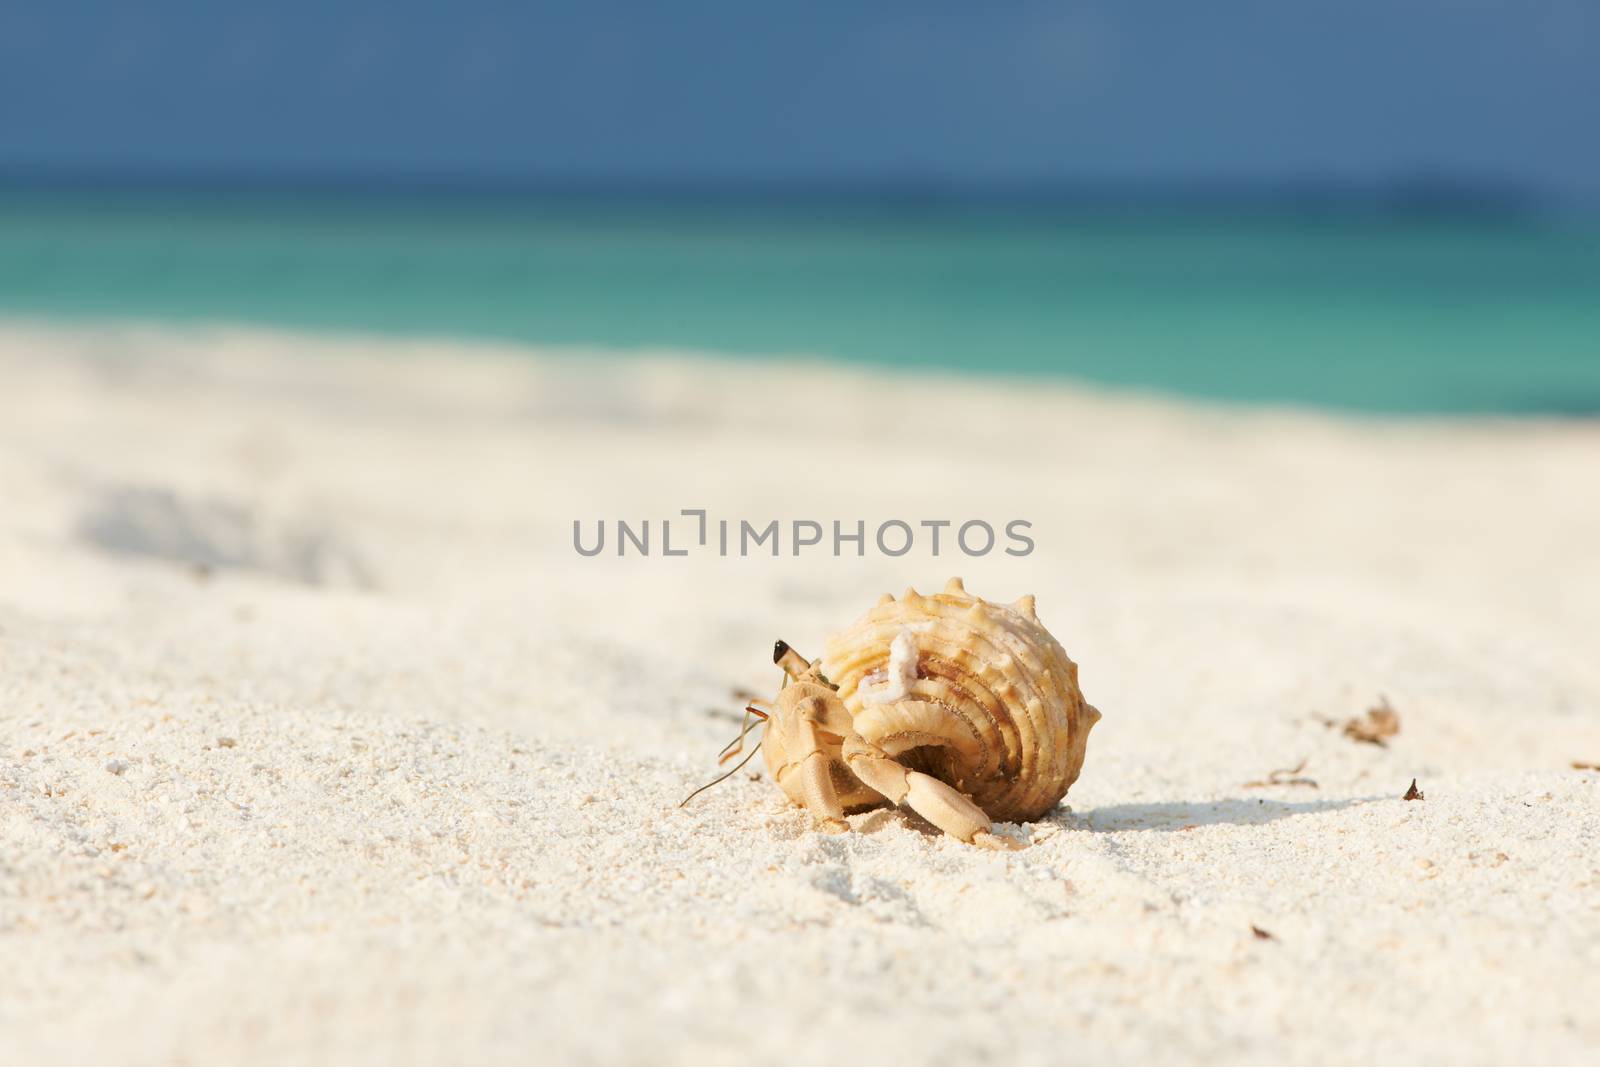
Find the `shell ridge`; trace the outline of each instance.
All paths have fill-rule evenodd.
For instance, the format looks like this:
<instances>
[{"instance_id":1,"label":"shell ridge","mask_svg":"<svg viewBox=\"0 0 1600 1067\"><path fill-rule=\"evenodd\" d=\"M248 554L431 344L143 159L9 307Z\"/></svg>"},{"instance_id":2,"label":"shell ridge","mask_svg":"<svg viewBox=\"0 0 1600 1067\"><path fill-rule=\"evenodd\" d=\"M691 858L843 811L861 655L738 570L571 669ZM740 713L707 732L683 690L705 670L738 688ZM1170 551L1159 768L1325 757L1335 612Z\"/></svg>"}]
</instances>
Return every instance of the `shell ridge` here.
<instances>
[{"instance_id":1,"label":"shell ridge","mask_svg":"<svg viewBox=\"0 0 1600 1067\"><path fill-rule=\"evenodd\" d=\"M883 738L898 734L911 733L938 738L960 754L964 763L982 765L989 748L972 723L957 712L953 719L965 728L965 737L958 738L938 727L952 725L951 708L915 694L910 698L864 710L858 727L864 739L874 744L881 744Z\"/></svg>"},{"instance_id":2,"label":"shell ridge","mask_svg":"<svg viewBox=\"0 0 1600 1067\"><path fill-rule=\"evenodd\" d=\"M1057 775L1054 738L1043 701L1029 703L1028 694L1039 695L1037 675L1045 671L1045 666L1024 635L1016 632L1008 623L1006 612L992 610L996 605L978 602L986 627L966 626L964 636L968 637L961 659L972 674L984 680L986 686L997 693L1008 710L1015 704L1021 707L1028 725L1028 735L1023 748L1023 763L1017 783L1026 799L1033 784L1047 791L1054 787ZM945 620L954 628L967 621L946 615ZM1036 769L1041 765L1050 771L1043 781ZM999 655L981 655L982 646L987 646ZM1003 659L1009 659L1006 669L999 667ZM968 605L962 604L964 614ZM977 650L970 646L980 644Z\"/></svg>"}]
</instances>

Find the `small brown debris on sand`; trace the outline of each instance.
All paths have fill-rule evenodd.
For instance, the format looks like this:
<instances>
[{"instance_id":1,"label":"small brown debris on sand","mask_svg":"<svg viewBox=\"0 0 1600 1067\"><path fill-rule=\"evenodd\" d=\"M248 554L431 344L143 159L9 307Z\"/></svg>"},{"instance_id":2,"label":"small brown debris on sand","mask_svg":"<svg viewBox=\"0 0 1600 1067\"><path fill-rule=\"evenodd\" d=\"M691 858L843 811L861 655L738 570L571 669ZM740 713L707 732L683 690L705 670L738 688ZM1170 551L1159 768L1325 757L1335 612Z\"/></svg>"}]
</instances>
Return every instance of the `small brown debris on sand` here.
<instances>
[{"instance_id":1,"label":"small brown debris on sand","mask_svg":"<svg viewBox=\"0 0 1600 1067\"><path fill-rule=\"evenodd\" d=\"M1574 760L1571 763L1572 768L1576 770L1583 770L1600 771L1600 763Z\"/></svg>"},{"instance_id":2,"label":"small brown debris on sand","mask_svg":"<svg viewBox=\"0 0 1600 1067\"><path fill-rule=\"evenodd\" d=\"M1425 800L1425 794L1418 787L1417 781L1414 777L1409 788L1402 798L1407 801L1420 800Z\"/></svg>"},{"instance_id":3,"label":"small brown debris on sand","mask_svg":"<svg viewBox=\"0 0 1600 1067\"><path fill-rule=\"evenodd\" d=\"M1253 924L1249 927L1254 937L1259 940L1277 940L1276 935Z\"/></svg>"},{"instance_id":4,"label":"small brown debris on sand","mask_svg":"<svg viewBox=\"0 0 1600 1067\"><path fill-rule=\"evenodd\" d=\"M1352 718L1344 722L1342 731L1345 736L1355 741L1386 747L1387 739L1400 733L1400 718L1390 705L1387 696L1380 696L1378 704L1368 709L1364 717Z\"/></svg>"},{"instance_id":5,"label":"small brown debris on sand","mask_svg":"<svg viewBox=\"0 0 1600 1067\"><path fill-rule=\"evenodd\" d=\"M1304 786L1312 788L1319 788L1317 781L1311 778L1299 776L1309 762L1303 758L1294 768L1272 770L1266 779L1249 781L1243 784L1243 788L1262 788L1274 786Z\"/></svg>"}]
</instances>

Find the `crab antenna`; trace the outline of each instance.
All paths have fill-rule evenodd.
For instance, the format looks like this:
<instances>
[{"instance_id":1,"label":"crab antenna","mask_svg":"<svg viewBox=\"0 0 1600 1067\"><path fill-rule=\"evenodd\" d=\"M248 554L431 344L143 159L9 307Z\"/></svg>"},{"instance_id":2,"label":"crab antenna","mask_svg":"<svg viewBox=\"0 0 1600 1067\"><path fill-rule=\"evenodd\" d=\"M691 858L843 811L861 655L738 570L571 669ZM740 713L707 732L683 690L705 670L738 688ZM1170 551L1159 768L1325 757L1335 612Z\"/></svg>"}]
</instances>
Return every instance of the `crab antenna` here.
<instances>
[{"instance_id":1,"label":"crab antenna","mask_svg":"<svg viewBox=\"0 0 1600 1067\"><path fill-rule=\"evenodd\" d=\"M744 741L748 733L751 715L758 717L760 721L764 722L769 718L768 714L751 705L746 707L741 724L741 730L738 736L727 744L718 754L719 765L742 750Z\"/></svg>"},{"instance_id":2,"label":"crab antenna","mask_svg":"<svg viewBox=\"0 0 1600 1067\"><path fill-rule=\"evenodd\" d=\"M730 770L693 791L680 802L679 807L684 807L698 794L726 780L748 763L761 749L755 747L748 755Z\"/></svg>"},{"instance_id":3,"label":"crab antenna","mask_svg":"<svg viewBox=\"0 0 1600 1067\"><path fill-rule=\"evenodd\" d=\"M790 678L798 678L811 666L807 660L782 640L777 640L774 645L773 662L781 667Z\"/></svg>"}]
</instances>

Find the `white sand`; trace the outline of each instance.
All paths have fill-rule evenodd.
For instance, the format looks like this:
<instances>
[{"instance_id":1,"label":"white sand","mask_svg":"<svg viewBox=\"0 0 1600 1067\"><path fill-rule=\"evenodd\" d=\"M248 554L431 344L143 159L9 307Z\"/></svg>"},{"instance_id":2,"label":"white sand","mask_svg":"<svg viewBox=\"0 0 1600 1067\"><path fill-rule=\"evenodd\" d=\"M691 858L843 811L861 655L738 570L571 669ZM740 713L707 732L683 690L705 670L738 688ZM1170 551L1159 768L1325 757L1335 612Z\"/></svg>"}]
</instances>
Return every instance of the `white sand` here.
<instances>
[{"instance_id":1,"label":"white sand","mask_svg":"<svg viewBox=\"0 0 1600 1067\"><path fill-rule=\"evenodd\" d=\"M1600 775L1569 766L1600 756L1600 428L1592 423L1418 422L1208 409L1064 389L905 381L814 366L588 362L446 346L300 339L239 331L0 327L0 1063L751 1062L1184 1062L1590 1063L1600 1042ZM752 773L675 808L734 730L735 687L771 690L774 636L809 652L885 590L939 586L951 573L995 599L1032 591L1104 715L1068 803L1015 854L976 852L895 811L855 816L851 835L819 836ZM734 519L1030 519L1038 548L1031 557L580 559L571 546L572 519L668 517L689 506ZM1389 748L1357 744L1317 720L1358 715L1383 693L1403 718ZM1244 785L1300 763L1319 787ZM1414 776L1427 799L1399 799Z\"/></svg>"}]
</instances>

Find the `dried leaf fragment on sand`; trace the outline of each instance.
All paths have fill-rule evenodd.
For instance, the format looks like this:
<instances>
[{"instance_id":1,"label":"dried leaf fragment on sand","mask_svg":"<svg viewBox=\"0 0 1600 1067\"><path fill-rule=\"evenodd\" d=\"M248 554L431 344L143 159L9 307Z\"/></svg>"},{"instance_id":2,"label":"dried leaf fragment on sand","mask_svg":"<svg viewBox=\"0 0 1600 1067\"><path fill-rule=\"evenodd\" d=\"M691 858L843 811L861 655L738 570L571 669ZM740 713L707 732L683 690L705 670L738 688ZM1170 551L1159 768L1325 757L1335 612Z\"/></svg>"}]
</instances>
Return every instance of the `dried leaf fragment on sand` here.
<instances>
[{"instance_id":1,"label":"dried leaf fragment on sand","mask_svg":"<svg viewBox=\"0 0 1600 1067\"><path fill-rule=\"evenodd\" d=\"M1383 747L1387 745L1387 740L1400 732L1400 718L1390 705L1386 697L1380 696L1378 704L1368 709L1364 716L1347 720L1343 725L1342 731L1345 736L1358 742L1374 744Z\"/></svg>"},{"instance_id":2,"label":"dried leaf fragment on sand","mask_svg":"<svg viewBox=\"0 0 1600 1067\"><path fill-rule=\"evenodd\" d=\"M1313 788L1319 788L1317 781L1311 778L1300 776L1300 772L1306 767L1308 760L1303 758L1295 767L1270 771L1266 779L1247 782L1243 784L1243 788L1262 788L1274 786L1303 786Z\"/></svg>"}]
</instances>

